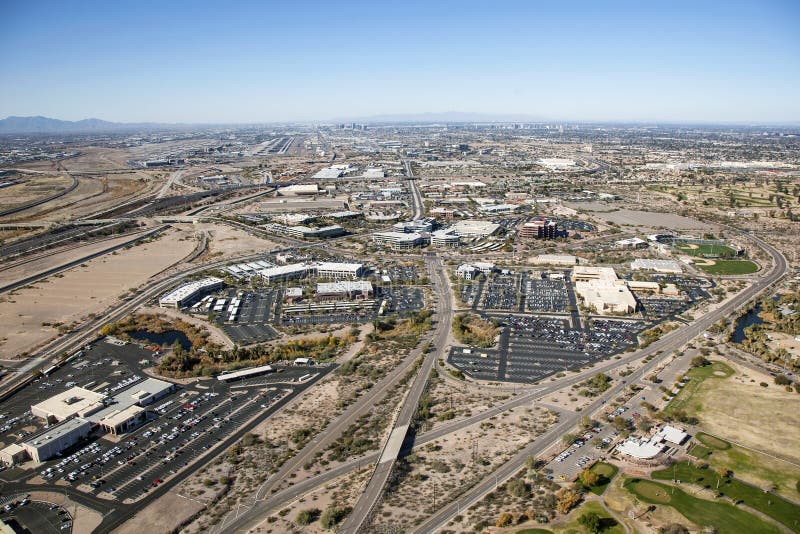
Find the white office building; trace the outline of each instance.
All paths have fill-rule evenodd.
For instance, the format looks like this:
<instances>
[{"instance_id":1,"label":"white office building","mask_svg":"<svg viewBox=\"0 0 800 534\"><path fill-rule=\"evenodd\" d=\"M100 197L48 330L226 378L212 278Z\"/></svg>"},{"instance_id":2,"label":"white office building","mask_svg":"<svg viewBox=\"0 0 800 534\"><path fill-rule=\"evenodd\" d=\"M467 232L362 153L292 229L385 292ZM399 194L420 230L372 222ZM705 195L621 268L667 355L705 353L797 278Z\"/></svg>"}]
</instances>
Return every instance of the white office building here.
<instances>
[{"instance_id":1,"label":"white office building","mask_svg":"<svg viewBox=\"0 0 800 534\"><path fill-rule=\"evenodd\" d=\"M163 296L159 300L159 307L180 308L202 293L208 292L222 287L225 283L222 279L214 277L210 277L184 284Z\"/></svg>"}]
</instances>

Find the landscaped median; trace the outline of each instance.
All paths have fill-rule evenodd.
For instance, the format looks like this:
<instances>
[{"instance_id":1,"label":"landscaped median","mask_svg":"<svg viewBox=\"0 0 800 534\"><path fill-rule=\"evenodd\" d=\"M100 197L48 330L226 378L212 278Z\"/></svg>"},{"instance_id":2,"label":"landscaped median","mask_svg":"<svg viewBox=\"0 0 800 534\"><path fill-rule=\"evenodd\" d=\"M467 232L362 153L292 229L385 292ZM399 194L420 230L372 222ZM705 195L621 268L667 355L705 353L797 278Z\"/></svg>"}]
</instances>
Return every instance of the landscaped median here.
<instances>
[{"instance_id":1,"label":"landscaped median","mask_svg":"<svg viewBox=\"0 0 800 534\"><path fill-rule=\"evenodd\" d=\"M769 522L726 502L708 500L695 497L690 495L679 488L653 481L633 478L624 482L624 487L638 498L642 502L660 506L670 506L692 522L703 527L713 527L718 534L740 534L744 532L769 534L782 532L780 528Z\"/></svg>"}]
</instances>

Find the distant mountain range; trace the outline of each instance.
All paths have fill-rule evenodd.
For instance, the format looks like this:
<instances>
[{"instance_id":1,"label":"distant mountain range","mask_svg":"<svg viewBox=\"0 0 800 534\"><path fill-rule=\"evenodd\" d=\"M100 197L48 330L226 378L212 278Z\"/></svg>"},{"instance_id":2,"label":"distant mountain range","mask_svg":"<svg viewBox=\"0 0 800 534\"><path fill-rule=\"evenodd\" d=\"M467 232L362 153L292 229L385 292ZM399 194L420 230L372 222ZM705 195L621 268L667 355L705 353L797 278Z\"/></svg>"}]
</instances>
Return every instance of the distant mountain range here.
<instances>
[{"instance_id":1,"label":"distant mountain range","mask_svg":"<svg viewBox=\"0 0 800 534\"><path fill-rule=\"evenodd\" d=\"M23 117L11 116L0 120L0 134L45 134L68 133L95 133L138 130L147 129L162 129L176 126L157 123L123 123L111 122L93 118L76 121L68 121L39 116Z\"/></svg>"},{"instance_id":2,"label":"distant mountain range","mask_svg":"<svg viewBox=\"0 0 800 534\"><path fill-rule=\"evenodd\" d=\"M47 134L70 133L95 133L144 130L183 129L197 127L202 125L154 123L127 123L111 122L93 118L76 121L69 121L40 116L21 117L17 116L11 116L0 120L0 134ZM389 114L357 118L338 118L322 122L395 123L416 123L420 124L437 123L511 122L539 122L546 119L522 114L495 114L460 112L439 112L441 113ZM302 122L318 122L316 121L298 121ZM207 123L202 126L211 126Z\"/></svg>"}]
</instances>

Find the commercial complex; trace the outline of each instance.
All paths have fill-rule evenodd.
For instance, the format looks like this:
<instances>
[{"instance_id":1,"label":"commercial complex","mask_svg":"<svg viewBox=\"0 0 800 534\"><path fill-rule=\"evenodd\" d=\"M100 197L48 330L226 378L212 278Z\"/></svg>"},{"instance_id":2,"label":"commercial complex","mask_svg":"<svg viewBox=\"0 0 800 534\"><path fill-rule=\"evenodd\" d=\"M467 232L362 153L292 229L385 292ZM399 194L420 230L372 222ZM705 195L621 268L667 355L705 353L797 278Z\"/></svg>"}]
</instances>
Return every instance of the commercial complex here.
<instances>
[{"instance_id":1,"label":"commercial complex","mask_svg":"<svg viewBox=\"0 0 800 534\"><path fill-rule=\"evenodd\" d=\"M547 254L540 254L531 259L534 264L546 265L575 266L578 262L578 257L571 255Z\"/></svg>"},{"instance_id":2,"label":"commercial complex","mask_svg":"<svg viewBox=\"0 0 800 534\"><path fill-rule=\"evenodd\" d=\"M347 234L346 230L342 227L338 225L332 225L321 227L311 227L299 225L295 226L287 226L275 223L270 223L263 226L265 230L292 237L298 238L315 239L335 237Z\"/></svg>"},{"instance_id":3,"label":"commercial complex","mask_svg":"<svg viewBox=\"0 0 800 534\"><path fill-rule=\"evenodd\" d=\"M450 228L456 235L463 237L488 237L495 234L499 230L500 226L499 224L488 221L476 220L465 220L454 223Z\"/></svg>"},{"instance_id":4,"label":"commercial complex","mask_svg":"<svg viewBox=\"0 0 800 534\"><path fill-rule=\"evenodd\" d=\"M203 293L214 290L223 286L224 282L221 278L210 277L184 284L159 299L159 307L179 308L190 302L195 298Z\"/></svg>"},{"instance_id":5,"label":"commercial complex","mask_svg":"<svg viewBox=\"0 0 800 534\"><path fill-rule=\"evenodd\" d=\"M420 233L407 233L401 232L388 231L384 232L377 232L373 234L373 243L387 246L396 250L404 250L411 249L422 246L427 243L428 239Z\"/></svg>"},{"instance_id":6,"label":"commercial complex","mask_svg":"<svg viewBox=\"0 0 800 534\"><path fill-rule=\"evenodd\" d=\"M631 269L635 271L644 270L651 270L663 273L680 274L682 270L678 262L672 260L652 259L635 259L631 264Z\"/></svg>"},{"instance_id":7,"label":"commercial complex","mask_svg":"<svg viewBox=\"0 0 800 534\"><path fill-rule=\"evenodd\" d=\"M363 273L364 269L363 264L359 263L329 262L321 262L311 266L311 269L316 276L335 279L342 279L347 278L354 279L360 277Z\"/></svg>"},{"instance_id":8,"label":"commercial complex","mask_svg":"<svg viewBox=\"0 0 800 534\"><path fill-rule=\"evenodd\" d=\"M453 228L434 231L431 235L431 245L437 247L450 247L457 248L460 244L460 236L454 232Z\"/></svg>"},{"instance_id":9,"label":"commercial complex","mask_svg":"<svg viewBox=\"0 0 800 534\"><path fill-rule=\"evenodd\" d=\"M493 263L483 262L474 262L472 263L466 263L459 266L456 270L456 274L461 278L468 280L474 279L477 275L482 274L487 275L494 271L495 266Z\"/></svg>"},{"instance_id":10,"label":"commercial complex","mask_svg":"<svg viewBox=\"0 0 800 534\"><path fill-rule=\"evenodd\" d=\"M35 416L50 422L61 421L74 417L86 418L105 408L105 395L77 386L64 391L36 404L31 406L31 413Z\"/></svg>"},{"instance_id":11,"label":"commercial complex","mask_svg":"<svg viewBox=\"0 0 800 534\"><path fill-rule=\"evenodd\" d=\"M636 299L629 289L624 280L619 280L613 268L577 266L573 270L572 275L575 287L575 291L582 299L586 307L600 314L611 313L631 313L635 311L637 306Z\"/></svg>"},{"instance_id":12,"label":"commercial complex","mask_svg":"<svg viewBox=\"0 0 800 534\"><path fill-rule=\"evenodd\" d=\"M373 296L373 285L368 281L351 281L340 281L334 282L318 283L316 287L316 297L322 300L331 299L356 299L360 298L365 299Z\"/></svg>"},{"instance_id":13,"label":"commercial complex","mask_svg":"<svg viewBox=\"0 0 800 534\"><path fill-rule=\"evenodd\" d=\"M37 463L42 462L54 457L71 446L88 437L93 426L90 421L76 417L60 424L46 429L41 433L23 442L22 446L29 457Z\"/></svg>"}]
</instances>

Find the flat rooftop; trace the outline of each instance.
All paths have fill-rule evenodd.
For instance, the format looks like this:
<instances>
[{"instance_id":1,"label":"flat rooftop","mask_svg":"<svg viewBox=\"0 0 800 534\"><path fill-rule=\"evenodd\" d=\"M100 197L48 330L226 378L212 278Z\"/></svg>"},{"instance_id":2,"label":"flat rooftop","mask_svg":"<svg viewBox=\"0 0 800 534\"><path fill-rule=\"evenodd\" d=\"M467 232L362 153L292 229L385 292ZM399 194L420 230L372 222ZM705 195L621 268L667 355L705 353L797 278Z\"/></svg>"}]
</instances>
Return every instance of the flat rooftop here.
<instances>
[{"instance_id":1,"label":"flat rooftop","mask_svg":"<svg viewBox=\"0 0 800 534\"><path fill-rule=\"evenodd\" d=\"M31 410L33 414L42 417L47 417L52 416L59 420L66 419L75 415L90 414L103 408L104 407L103 400L105 396L99 393L77 386L75 386L32 406Z\"/></svg>"},{"instance_id":2,"label":"flat rooftop","mask_svg":"<svg viewBox=\"0 0 800 534\"><path fill-rule=\"evenodd\" d=\"M44 432L25 441L24 444L33 447L39 447L50 442L57 441L76 430L86 427L90 427L91 423L85 419L77 417L65 421L59 424L46 429Z\"/></svg>"}]
</instances>

